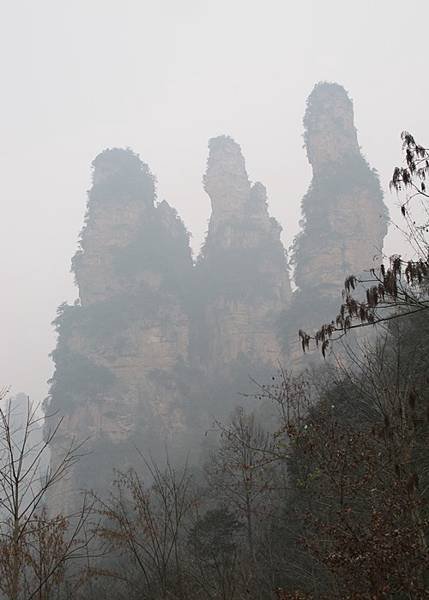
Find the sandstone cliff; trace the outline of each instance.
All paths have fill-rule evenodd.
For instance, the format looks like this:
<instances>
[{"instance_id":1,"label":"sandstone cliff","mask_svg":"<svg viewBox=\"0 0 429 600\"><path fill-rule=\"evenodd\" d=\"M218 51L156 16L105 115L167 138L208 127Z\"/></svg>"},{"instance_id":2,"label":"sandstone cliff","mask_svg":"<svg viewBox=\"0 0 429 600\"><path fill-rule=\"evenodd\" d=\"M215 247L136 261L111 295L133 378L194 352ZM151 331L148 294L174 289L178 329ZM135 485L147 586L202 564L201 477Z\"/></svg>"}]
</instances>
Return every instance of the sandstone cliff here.
<instances>
[{"instance_id":1,"label":"sandstone cliff","mask_svg":"<svg viewBox=\"0 0 429 600\"><path fill-rule=\"evenodd\" d=\"M387 228L387 213L377 173L370 167L361 152L354 123L353 105L344 88L337 84L318 83L308 98L304 122L305 133L304 138L308 158L314 174L309 189L302 201L302 230L294 242L292 260L295 267L295 282L298 287L285 321L286 334L295 351L298 344L295 336L298 327L308 331L324 322L333 320L337 314L345 278L351 274L358 275L376 265L380 257Z\"/></svg>"},{"instance_id":2,"label":"sandstone cliff","mask_svg":"<svg viewBox=\"0 0 429 600\"><path fill-rule=\"evenodd\" d=\"M63 305L55 322L58 333L58 343L53 355L55 369L48 401L49 410L66 416L61 430L67 439L56 439L58 450L73 438L88 439L87 448L91 453L75 470L71 485L78 487L90 484L95 487L105 484L106 472L115 467L126 468L131 456L135 458L135 446L157 452L174 438L178 446L185 445L184 439L189 429L185 407L187 399L183 387L177 384L175 374L178 365L187 365L189 340L189 321L184 305L186 289L193 268L188 235L176 212L165 202L156 205L154 179L147 166L130 150L111 149L100 154L93 163L93 184L89 193L88 208L79 249L72 262L80 297L73 306ZM61 453L54 448L54 456Z\"/></svg>"},{"instance_id":3,"label":"sandstone cliff","mask_svg":"<svg viewBox=\"0 0 429 600\"><path fill-rule=\"evenodd\" d=\"M100 488L108 484L113 466L124 468L135 459L135 447L159 457L164 443L177 455L208 427L213 417L223 417L231 411L244 382L248 384L250 376L275 367L281 356L281 347L276 333L277 321L291 294L284 248L280 241L280 225L268 215L265 187L249 182L240 148L231 138L222 137L211 140L205 186L212 202L212 214L206 241L196 266L192 264L188 235L176 213L166 202L156 203L154 179L147 166L131 150L107 149L93 163L93 183L79 249L71 263L80 295L74 306L62 305L55 323L58 333L58 343L53 355L56 367L47 404L50 410L64 415L63 437L56 440L53 456L57 457L72 438L87 439L90 456L77 466L69 483L70 489L87 485Z\"/></svg>"},{"instance_id":4,"label":"sandstone cliff","mask_svg":"<svg viewBox=\"0 0 429 600\"><path fill-rule=\"evenodd\" d=\"M384 241L387 217L378 178L360 152L353 117L353 106L344 89L336 84L317 84L309 98L304 122L306 149L314 173L310 188L302 202L303 227L294 244L293 257L297 289L292 295L285 252L280 240L281 226L268 212L266 191L262 183L250 183L239 144L225 135L210 140L204 186L213 206L206 239L195 265L192 261L188 234L177 214L166 202L156 203L155 183L148 167L130 150L113 149L102 152L93 162L93 181L79 247L72 264L80 295L74 306L61 305L55 323L59 339L53 354L56 367L46 408L65 416L62 433L52 449L54 462L73 437L87 439L89 455L77 465L63 492L81 487L107 488L112 478L112 467L124 468L136 462L136 447L160 459L166 443L178 461L185 450L195 447L214 416L224 418L236 404L244 401L239 392L256 391L249 377L266 382L280 362L288 368L305 364L296 334L300 327L307 330L335 317L345 276L370 268Z\"/></svg>"},{"instance_id":5,"label":"sandstone cliff","mask_svg":"<svg viewBox=\"0 0 429 600\"><path fill-rule=\"evenodd\" d=\"M209 333L203 359L210 369L229 365L242 355L253 361L273 366L281 356L281 350L276 333L276 319L289 301L291 291L285 252L280 239L281 228L278 222L268 214L266 190L260 182L250 184L240 146L229 137L223 136L209 140L210 151L204 181L205 189L211 199L212 211L206 240L197 263L198 282L206 295L204 304L203 329Z\"/></svg>"},{"instance_id":6,"label":"sandstone cliff","mask_svg":"<svg viewBox=\"0 0 429 600\"><path fill-rule=\"evenodd\" d=\"M225 414L238 399L238 393L249 388L250 377L265 377L276 368L283 355L277 331L279 316L288 304L291 292L286 255L280 239L281 227L275 219L268 214L266 188L259 182L251 184L240 147L231 137L221 136L210 140L207 168L204 178L204 187L211 200L212 211L206 239L196 265L196 280L202 292L200 310L197 323L199 351L196 357L209 383L211 412Z\"/></svg>"}]
</instances>

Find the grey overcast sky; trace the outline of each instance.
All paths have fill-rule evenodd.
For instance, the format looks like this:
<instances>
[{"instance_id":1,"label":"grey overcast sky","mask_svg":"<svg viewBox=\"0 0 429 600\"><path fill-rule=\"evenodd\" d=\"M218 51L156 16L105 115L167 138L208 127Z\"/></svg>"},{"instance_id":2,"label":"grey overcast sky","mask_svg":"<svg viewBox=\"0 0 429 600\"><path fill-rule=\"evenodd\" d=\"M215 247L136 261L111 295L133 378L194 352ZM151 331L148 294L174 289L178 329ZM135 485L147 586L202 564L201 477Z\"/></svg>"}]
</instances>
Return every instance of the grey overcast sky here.
<instances>
[{"instance_id":1,"label":"grey overcast sky","mask_svg":"<svg viewBox=\"0 0 429 600\"><path fill-rule=\"evenodd\" d=\"M317 80L336 81L345 86L354 101L356 122L361 146L371 165L378 169L385 190L393 167L401 159L399 133L408 128L423 143L429 143L426 40L428 33L429 2L425 0L298 0L39 0L0 0L0 164L1 232L0 236L1 294L0 383L30 394L36 402L44 398L53 366L48 356L56 341L50 324L60 303L77 297L69 267L83 220L92 159L107 146L131 146L149 165L158 180L158 196L175 206L193 235L193 248L197 251L206 229L210 206L201 184L209 138L226 132L241 144L251 180L261 180L268 188L270 211L284 225L284 242L288 246L299 229L300 201L309 184L311 174L302 145L302 121L306 98ZM396 217L396 199L386 192L386 203ZM392 235L385 246L387 253L396 247Z\"/></svg>"}]
</instances>

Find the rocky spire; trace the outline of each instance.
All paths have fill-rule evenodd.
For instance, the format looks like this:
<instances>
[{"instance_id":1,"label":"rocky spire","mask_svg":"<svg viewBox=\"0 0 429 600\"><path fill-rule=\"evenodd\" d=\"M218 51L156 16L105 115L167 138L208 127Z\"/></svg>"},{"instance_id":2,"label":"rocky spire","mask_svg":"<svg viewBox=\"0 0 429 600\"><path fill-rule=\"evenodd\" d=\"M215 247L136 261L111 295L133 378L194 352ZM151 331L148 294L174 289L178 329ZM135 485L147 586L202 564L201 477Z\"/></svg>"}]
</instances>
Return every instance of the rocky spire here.
<instances>
[{"instance_id":1,"label":"rocky spire","mask_svg":"<svg viewBox=\"0 0 429 600\"><path fill-rule=\"evenodd\" d=\"M309 189L302 201L302 230L295 240L292 259L295 265L295 281L298 287L287 317L287 328L293 338L299 327L307 331L336 316L345 278L351 274L358 275L374 266L380 257L387 228L387 212L377 173L369 165L362 154L358 142L353 113L353 104L344 88L334 83L318 83L308 98L304 122L305 132L304 137L308 158L313 170L313 178Z\"/></svg>"},{"instance_id":2,"label":"rocky spire","mask_svg":"<svg viewBox=\"0 0 429 600\"><path fill-rule=\"evenodd\" d=\"M88 196L88 208L79 249L73 260L73 268L79 289L79 298L73 306L61 305L55 324L58 334L57 346L52 355L56 365L47 403L50 411L66 416L61 429L67 438L88 439L90 455L77 465L68 485L78 488L88 484L95 488L109 485L114 465L124 469L135 457L135 445L143 451L164 453L164 443L180 445L188 429L184 407L186 401L184 387L178 384L178 369L188 365L189 319L185 309L185 299L192 271L192 261L188 234L177 214L165 201L157 204L153 177L148 168L132 150L113 149L104 151L93 162L93 184ZM61 455L64 439L54 440L53 459Z\"/></svg>"},{"instance_id":3,"label":"rocky spire","mask_svg":"<svg viewBox=\"0 0 429 600\"><path fill-rule=\"evenodd\" d=\"M358 274L374 265L375 257L380 256L387 227L387 213L378 177L362 155L358 143L353 118L353 105L345 90L337 84L320 83L316 85L308 99L304 122L307 154L313 170L313 177L309 190L302 201L303 229L295 241L293 259L296 265L295 278L298 287L303 291L317 289L319 293L338 294L342 289L345 277L350 274Z\"/></svg>"},{"instance_id":4,"label":"rocky spire","mask_svg":"<svg viewBox=\"0 0 429 600\"><path fill-rule=\"evenodd\" d=\"M88 194L87 212L84 226L81 233L80 247L73 259L72 266L79 289L79 296L83 305L105 300L123 291L123 283L120 270L115 263L115 255L129 245L131 240L136 239L143 221L153 212L156 197L153 177L147 165L129 149L114 148L103 151L93 162L92 187Z\"/></svg>"},{"instance_id":5,"label":"rocky spire","mask_svg":"<svg viewBox=\"0 0 429 600\"><path fill-rule=\"evenodd\" d=\"M288 304L290 293L290 287L286 257L280 238L281 228L277 221L268 215L266 188L260 183L251 184L246 171L244 159L239 145L228 136L220 136L209 141L209 154L204 182L205 188L210 197L212 210L207 237L197 264L197 276L205 295L203 324L201 328L206 332L205 357L206 364L229 367L241 357L260 364L273 365L279 359L280 349L275 330L275 318Z\"/></svg>"},{"instance_id":6,"label":"rocky spire","mask_svg":"<svg viewBox=\"0 0 429 600\"><path fill-rule=\"evenodd\" d=\"M307 155L315 176L334 165L338 165L354 156L359 156L360 152L354 120L353 105L344 88L336 83L319 83L315 87L307 100L307 107L304 119L304 137Z\"/></svg>"},{"instance_id":7,"label":"rocky spire","mask_svg":"<svg viewBox=\"0 0 429 600\"><path fill-rule=\"evenodd\" d=\"M306 149L314 172L310 188L302 202L303 227L294 244L295 277L298 288L292 299L287 260L280 238L281 226L268 212L267 193L262 183L250 183L240 146L227 135L211 139L204 186L210 198L212 210L207 236L195 266L192 262L188 233L175 210L164 201L157 204L154 179L147 165L129 149L104 150L93 162L93 180L79 249L72 262L80 296L73 306L61 305L55 324L59 338L53 354L55 370L47 403L49 411L66 416L62 428L66 439L57 439L51 452L54 463L72 437L90 440L89 454L66 484L75 487L103 487L109 484L113 466L124 468L135 460L135 446L161 455L167 442L178 458L180 446L188 449L193 435L199 436L212 417L228 414L238 401L237 393L249 391L249 375L264 382L285 358L285 347L292 357L290 338L296 340L299 327L307 330L334 316L345 276L373 267L373 258L381 249L386 231L387 216L377 175L361 155L353 122L353 106L344 89L335 84L318 84L310 96L304 121ZM284 340L279 339L279 323L285 323Z\"/></svg>"},{"instance_id":8,"label":"rocky spire","mask_svg":"<svg viewBox=\"0 0 429 600\"><path fill-rule=\"evenodd\" d=\"M240 147L231 137L223 135L209 140L209 154L206 173L203 179L204 187L210 198L212 208L211 221L213 226L228 219L241 216L245 211L251 187L246 170L244 158Z\"/></svg>"}]
</instances>

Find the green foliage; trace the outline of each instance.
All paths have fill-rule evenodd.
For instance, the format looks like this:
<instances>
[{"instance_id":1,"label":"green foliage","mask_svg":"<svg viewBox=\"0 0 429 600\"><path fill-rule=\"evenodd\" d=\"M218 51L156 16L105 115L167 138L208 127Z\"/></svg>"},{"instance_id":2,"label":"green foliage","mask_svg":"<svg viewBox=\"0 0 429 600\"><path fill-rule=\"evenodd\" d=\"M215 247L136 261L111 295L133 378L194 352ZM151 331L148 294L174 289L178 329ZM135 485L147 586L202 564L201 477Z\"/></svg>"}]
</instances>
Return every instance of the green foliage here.
<instances>
[{"instance_id":1,"label":"green foliage","mask_svg":"<svg viewBox=\"0 0 429 600\"><path fill-rule=\"evenodd\" d=\"M352 118L353 114L353 108L352 103L345 89L340 84L323 81L316 84L307 99L305 115L303 120L304 130L304 140L307 145L310 133L317 132L320 128L321 116L328 116L330 123L330 129L341 132L345 128L345 124L333 108L333 105L339 101L347 115Z\"/></svg>"},{"instance_id":2,"label":"green foliage","mask_svg":"<svg viewBox=\"0 0 429 600\"><path fill-rule=\"evenodd\" d=\"M96 157L92 164L93 168L93 186L89 194L88 212L90 212L92 204L102 203L107 205L119 203L123 205L128 201L137 199L147 206L153 206L155 198L155 178L151 173L147 164L142 162L138 155L130 149L114 148L105 150Z\"/></svg>"},{"instance_id":3,"label":"green foliage","mask_svg":"<svg viewBox=\"0 0 429 600\"><path fill-rule=\"evenodd\" d=\"M55 372L53 377L50 381L49 411L59 410L63 413L74 410L77 403L96 403L102 400L105 394L111 393L116 379L113 373L108 369L93 362L85 356L71 351L65 346L59 346L52 354L55 365Z\"/></svg>"},{"instance_id":4,"label":"green foliage","mask_svg":"<svg viewBox=\"0 0 429 600\"><path fill-rule=\"evenodd\" d=\"M212 297L221 296L227 300L244 301L259 301L272 298L273 288L278 285L278 273L282 270L287 270L285 251L281 242L268 232L264 235L255 227L259 244L246 246L239 242L224 248L213 239L210 244L206 241L196 266L196 294L202 305ZM245 221L235 222L224 227L232 227L235 236L241 241L241 233L251 236L253 223ZM222 239L223 233L220 228L216 233L216 239Z\"/></svg>"},{"instance_id":5,"label":"green foliage","mask_svg":"<svg viewBox=\"0 0 429 600\"><path fill-rule=\"evenodd\" d=\"M174 299L168 296L162 297L148 286L142 285L139 293L117 295L104 301L85 306L78 305L70 306L66 304L61 305L58 310L58 318L53 322L59 335L59 347L63 340L67 340L73 333L86 339L95 347L101 343L111 343L115 340L119 345L122 338L127 335L127 331L134 328L137 321L142 320L150 322L159 318L162 311L168 311L169 307L175 304Z\"/></svg>"},{"instance_id":6,"label":"green foliage","mask_svg":"<svg viewBox=\"0 0 429 600\"><path fill-rule=\"evenodd\" d=\"M192 268L191 251L189 245L189 235L176 211L168 207L169 213L169 220L163 219L159 209L145 213L135 236L126 247L115 249L113 257L113 263L117 274L125 279L132 278L147 271L162 275L161 290L174 291L183 296L188 286Z\"/></svg>"},{"instance_id":7,"label":"green foliage","mask_svg":"<svg viewBox=\"0 0 429 600\"><path fill-rule=\"evenodd\" d=\"M360 154L355 154L345 158L341 164L327 165L323 173L315 175L309 190L302 200L303 229L295 239L292 250L291 263L296 265L295 280L299 287L306 286L301 279L300 265L307 265L314 255L325 252L333 245L340 247L354 236L357 240L365 239L364 219L356 219L351 200L353 195L368 197L371 201L371 208L378 219L382 219L383 225L387 230L387 210L383 202L383 196L377 174ZM343 230L338 228L338 218L342 213L344 216ZM353 216L353 222L348 222L347 218L350 211ZM336 217L335 225L332 217Z\"/></svg>"},{"instance_id":8,"label":"green foliage","mask_svg":"<svg viewBox=\"0 0 429 600\"><path fill-rule=\"evenodd\" d=\"M50 389L48 401L48 411L57 410L64 412L75 410L76 403L95 402L100 401L105 394L112 391L116 380L115 375L107 368L96 364L86 356L70 349L69 342L72 334L85 329L89 321L82 321L81 317L86 311L79 306L70 306L65 303L59 307L54 323L58 336L57 348L51 353L55 366L55 372L50 382Z\"/></svg>"},{"instance_id":9,"label":"green foliage","mask_svg":"<svg viewBox=\"0 0 429 600\"><path fill-rule=\"evenodd\" d=\"M337 84L322 82L315 86L308 99L304 122L305 133L304 137L309 159L313 166L314 174L310 188L302 201L302 230L294 240L291 263L295 264L295 281L298 287L303 289L309 287L307 266L319 256L324 255L328 258L332 253L332 249L339 250L353 239L359 242L366 239L368 218L376 220L374 227L380 231L380 244L387 229L387 210L383 202L383 197L377 173L372 169L360 152L353 120L353 108L352 103L343 87ZM364 206L354 207L355 198L369 202L370 215L363 214ZM345 278L352 267L344 262L343 265L328 265L333 269L343 270ZM325 156L322 146L323 142L336 149L335 158L330 158L329 150Z\"/></svg>"}]
</instances>

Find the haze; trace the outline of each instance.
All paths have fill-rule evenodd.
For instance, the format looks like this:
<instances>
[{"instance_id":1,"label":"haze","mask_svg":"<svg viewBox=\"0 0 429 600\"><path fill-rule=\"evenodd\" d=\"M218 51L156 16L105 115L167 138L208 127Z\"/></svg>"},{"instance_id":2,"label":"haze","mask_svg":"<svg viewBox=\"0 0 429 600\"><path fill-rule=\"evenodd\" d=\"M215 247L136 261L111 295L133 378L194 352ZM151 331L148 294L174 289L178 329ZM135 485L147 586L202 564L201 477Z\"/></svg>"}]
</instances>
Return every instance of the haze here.
<instances>
[{"instance_id":1,"label":"haze","mask_svg":"<svg viewBox=\"0 0 429 600\"><path fill-rule=\"evenodd\" d=\"M261 180L268 188L270 211L284 226L283 240L288 247L299 229L300 201L310 182L310 171L302 144L302 120L307 95L318 80L338 81L353 98L360 143L368 160L379 172L385 190L393 168L401 159L399 133L407 128L420 140L428 144L426 57L419 49L425 39L429 9L426 1L408 1L406 11L403 2L286 1L126 0L3 2L0 29L2 92L0 97L2 232L0 237L2 296L1 383L29 394L37 402L44 398L53 366L47 354L55 347L55 336L50 324L60 303L77 296L69 270L70 259L75 251L85 209L91 161L104 147L129 146L147 162L158 180L158 199L167 199L179 212L193 236L193 250L197 253L206 228L211 206L201 183L207 157L208 138L227 133L241 145L251 180ZM396 198L387 192L385 199L393 218L397 216ZM384 251L388 253L398 248L398 237L390 234Z\"/></svg>"}]
</instances>

